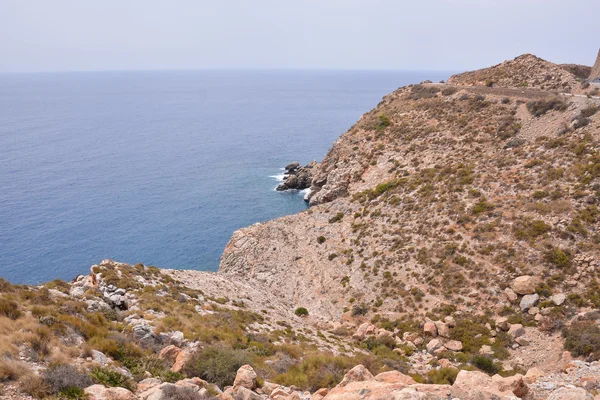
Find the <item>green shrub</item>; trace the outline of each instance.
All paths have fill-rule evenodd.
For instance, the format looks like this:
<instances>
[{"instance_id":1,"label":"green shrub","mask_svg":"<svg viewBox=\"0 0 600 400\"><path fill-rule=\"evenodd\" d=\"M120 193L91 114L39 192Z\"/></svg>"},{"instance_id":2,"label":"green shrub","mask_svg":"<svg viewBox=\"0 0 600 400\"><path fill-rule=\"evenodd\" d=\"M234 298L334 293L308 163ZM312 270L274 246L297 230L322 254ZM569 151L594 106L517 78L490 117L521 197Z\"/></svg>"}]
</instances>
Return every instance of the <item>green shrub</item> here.
<instances>
[{"instance_id":1,"label":"green shrub","mask_svg":"<svg viewBox=\"0 0 600 400\"><path fill-rule=\"evenodd\" d=\"M195 376L215 384L221 388L232 385L238 370L243 365L250 364L251 360L247 351L221 347L211 346L196 352L186 364L183 371L189 376Z\"/></svg>"},{"instance_id":2,"label":"green shrub","mask_svg":"<svg viewBox=\"0 0 600 400\"><path fill-rule=\"evenodd\" d=\"M565 339L564 346L566 350L570 351L573 356L591 356L592 359L596 360L600 359L600 328L594 321L586 321L584 322L576 322L563 330L563 336Z\"/></svg>"},{"instance_id":3,"label":"green shrub","mask_svg":"<svg viewBox=\"0 0 600 400\"><path fill-rule=\"evenodd\" d=\"M342 212L337 212L335 216L331 217L328 221L330 223L336 223L342 220L344 216L344 213Z\"/></svg>"},{"instance_id":4,"label":"green shrub","mask_svg":"<svg viewBox=\"0 0 600 400\"><path fill-rule=\"evenodd\" d=\"M531 101L527 103L527 108L532 115L536 117L539 117L552 110L564 111L568 108L568 104L565 101L558 97L552 97L545 99Z\"/></svg>"},{"instance_id":5,"label":"green shrub","mask_svg":"<svg viewBox=\"0 0 600 400\"><path fill-rule=\"evenodd\" d=\"M457 375L458 375L459 371L458 369L451 367L443 368L431 370L427 375L429 382L433 384L447 384L452 385L456 379Z\"/></svg>"},{"instance_id":6,"label":"green shrub","mask_svg":"<svg viewBox=\"0 0 600 400\"><path fill-rule=\"evenodd\" d=\"M490 211L494 209L494 206L486 201L485 199L482 199L473 206L471 210L473 214L478 215L485 212Z\"/></svg>"},{"instance_id":7,"label":"green shrub","mask_svg":"<svg viewBox=\"0 0 600 400\"><path fill-rule=\"evenodd\" d=\"M326 240L327 239L323 236L319 236L317 239L317 243L320 244L324 243Z\"/></svg>"},{"instance_id":8,"label":"green shrub","mask_svg":"<svg viewBox=\"0 0 600 400\"><path fill-rule=\"evenodd\" d=\"M387 127L391 124L391 122L388 116L382 114L378 116L379 120L379 121L377 125L376 124L376 129L379 130L383 129Z\"/></svg>"},{"instance_id":9,"label":"green shrub","mask_svg":"<svg viewBox=\"0 0 600 400\"><path fill-rule=\"evenodd\" d=\"M300 307L295 310L295 315L300 316L308 316L309 314L308 310L307 309L303 307Z\"/></svg>"},{"instance_id":10,"label":"green shrub","mask_svg":"<svg viewBox=\"0 0 600 400\"><path fill-rule=\"evenodd\" d=\"M411 86L411 92L408 98L414 100L434 98L436 95L440 90L439 88L432 86L427 86L419 84Z\"/></svg>"},{"instance_id":11,"label":"green shrub","mask_svg":"<svg viewBox=\"0 0 600 400\"><path fill-rule=\"evenodd\" d=\"M96 367L89 372L89 377L96 383L102 384L108 387L122 387L131 391L135 391L134 383L129 378L115 370L109 368L101 367Z\"/></svg>"},{"instance_id":12,"label":"green shrub","mask_svg":"<svg viewBox=\"0 0 600 400\"><path fill-rule=\"evenodd\" d=\"M366 304L362 303L359 305L357 305L353 306L352 312L352 316L356 316L368 314L369 308Z\"/></svg>"},{"instance_id":13,"label":"green shrub","mask_svg":"<svg viewBox=\"0 0 600 400\"><path fill-rule=\"evenodd\" d=\"M568 267L570 264L570 257L568 253L560 249L556 248L550 251L547 255L547 258L550 263L557 267L562 268Z\"/></svg>"},{"instance_id":14,"label":"green shrub","mask_svg":"<svg viewBox=\"0 0 600 400\"><path fill-rule=\"evenodd\" d=\"M474 355L471 359L471 363L479 369L491 375L497 374L501 369L498 365L495 364L491 358L483 355Z\"/></svg>"}]
</instances>

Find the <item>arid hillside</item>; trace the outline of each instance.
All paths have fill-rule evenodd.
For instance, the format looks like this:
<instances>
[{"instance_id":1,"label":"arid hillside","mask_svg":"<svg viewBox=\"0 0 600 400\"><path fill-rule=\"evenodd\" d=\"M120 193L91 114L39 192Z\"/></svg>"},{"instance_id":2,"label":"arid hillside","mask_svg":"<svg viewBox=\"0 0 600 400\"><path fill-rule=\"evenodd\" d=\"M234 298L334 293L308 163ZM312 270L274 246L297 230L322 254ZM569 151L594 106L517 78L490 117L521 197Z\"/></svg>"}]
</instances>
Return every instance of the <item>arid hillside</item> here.
<instances>
[{"instance_id":1,"label":"arid hillside","mask_svg":"<svg viewBox=\"0 0 600 400\"><path fill-rule=\"evenodd\" d=\"M310 208L304 212L237 230L224 251L218 273L170 270L105 260L71 282L54 281L37 287L14 285L0 279L0 399L222 399L324 400L345 399L598 399L600 394L600 135L600 89L583 77L590 67L554 64L528 54L493 67L454 76L446 83L425 82L400 88L387 96L335 142L323 161L311 167Z\"/></svg>"}]
</instances>

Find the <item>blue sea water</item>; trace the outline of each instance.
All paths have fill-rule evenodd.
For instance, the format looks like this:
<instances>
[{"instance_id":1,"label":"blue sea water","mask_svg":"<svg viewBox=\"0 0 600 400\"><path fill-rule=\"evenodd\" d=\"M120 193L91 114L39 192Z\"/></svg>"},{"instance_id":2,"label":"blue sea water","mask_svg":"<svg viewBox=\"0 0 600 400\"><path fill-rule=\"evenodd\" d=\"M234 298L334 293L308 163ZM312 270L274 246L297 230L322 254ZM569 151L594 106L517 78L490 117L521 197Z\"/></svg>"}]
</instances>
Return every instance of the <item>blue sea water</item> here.
<instances>
[{"instance_id":1,"label":"blue sea water","mask_svg":"<svg viewBox=\"0 0 600 400\"><path fill-rule=\"evenodd\" d=\"M167 71L163 72L98 72L0 75L0 277L19 283L37 283L57 278L70 280L104 258L169 268L216 270L224 247L235 229L305 209L301 194L274 192L280 168L295 159L303 163L322 159L334 140L385 95L398 87L428 79L439 81L450 74L435 72L349 71Z\"/></svg>"}]
</instances>

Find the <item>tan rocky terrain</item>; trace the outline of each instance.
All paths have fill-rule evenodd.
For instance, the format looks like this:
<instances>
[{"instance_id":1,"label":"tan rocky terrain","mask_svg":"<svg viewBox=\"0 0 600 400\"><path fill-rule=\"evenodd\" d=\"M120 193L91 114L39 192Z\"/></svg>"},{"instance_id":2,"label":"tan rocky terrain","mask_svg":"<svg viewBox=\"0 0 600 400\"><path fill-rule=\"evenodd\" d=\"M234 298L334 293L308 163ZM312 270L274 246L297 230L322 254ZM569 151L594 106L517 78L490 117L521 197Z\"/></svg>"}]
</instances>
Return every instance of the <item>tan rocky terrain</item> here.
<instances>
[{"instance_id":1,"label":"tan rocky terrain","mask_svg":"<svg viewBox=\"0 0 600 400\"><path fill-rule=\"evenodd\" d=\"M71 283L56 281L37 287L0 283L0 398L23 398L27 392L37 398L146 399L231 399L592 399L600 393L600 275L599 197L600 184L600 101L581 75L590 68L554 65L529 54L490 68L454 76L446 83L424 83L401 88L386 97L335 142L321 164L311 165L310 210L236 231L224 251L218 273L166 270L105 260Z\"/></svg>"}]
</instances>

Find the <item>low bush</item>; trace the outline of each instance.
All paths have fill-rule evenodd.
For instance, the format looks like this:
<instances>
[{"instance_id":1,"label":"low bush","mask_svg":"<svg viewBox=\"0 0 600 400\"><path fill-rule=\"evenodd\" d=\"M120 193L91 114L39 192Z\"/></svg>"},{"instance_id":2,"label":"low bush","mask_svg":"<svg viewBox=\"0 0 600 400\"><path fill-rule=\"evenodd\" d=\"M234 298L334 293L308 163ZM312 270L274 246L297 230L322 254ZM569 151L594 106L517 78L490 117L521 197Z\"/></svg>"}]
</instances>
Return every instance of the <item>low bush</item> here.
<instances>
[{"instance_id":1,"label":"low bush","mask_svg":"<svg viewBox=\"0 0 600 400\"><path fill-rule=\"evenodd\" d=\"M440 90L439 88L432 86L427 86L419 84L411 86L411 93L408 97L409 99L416 100L423 99L427 99L435 97Z\"/></svg>"},{"instance_id":2,"label":"low bush","mask_svg":"<svg viewBox=\"0 0 600 400\"><path fill-rule=\"evenodd\" d=\"M491 358L483 355L474 355L471 359L471 363L476 367L484 372L488 373L489 375L493 375L498 373L502 369L496 364L495 364Z\"/></svg>"},{"instance_id":3,"label":"low bush","mask_svg":"<svg viewBox=\"0 0 600 400\"><path fill-rule=\"evenodd\" d=\"M342 212L338 212L332 217L327 221L330 223L335 223L339 222L343 219L344 215L344 213Z\"/></svg>"},{"instance_id":4,"label":"low bush","mask_svg":"<svg viewBox=\"0 0 600 400\"><path fill-rule=\"evenodd\" d=\"M319 236L318 238L317 236L317 243L320 244L324 243L326 240L327 239L323 236Z\"/></svg>"},{"instance_id":5,"label":"low bush","mask_svg":"<svg viewBox=\"0 0 600 400\"><path fill-rule=\"evenodd\" d=\"M568 327L563 330L563 336L565 339L564 346L566 350L570 351L573 356L589 356L594 360L600 360L600 328L594 321L585 321L583 322L577 322Z\"/></svg>"},{"instance_id":6,"label":"low bush","mask_svg":"<svg viewBox=\"0 0 600 400\"><path fill-rule=\"evenodd\" d=\"M233 384L238 369L245 364L250 364L251 360L247 351L221 347L211 346L196 352L184 367L184 372L189 376L196 376L207 381L215 384L221 388Z\"/></svg>"},{"instance_id":7,"label":"low bush","mask_svg":"<svg viewBox=\"0 0 600 400\"><path fill-rule=\"evenodd\" d=\"M117 371L108 368L100 367L96 367L90 372L89 377L96 383L102 384L108 387L122 387L129 390L135 391L134 384L129 378L122 374Z\"/></svg>"},{"instance_id":8,"label":"low bush","mask_svg":"<svg viewBox=\"0 0 600 400\"><path fill-rule=\"evenodd\" d=\"M431 370L427 375L428 381L433 384L447 384L452 385L456 379L459 372L459 370L455 368L451 367L446 367L448 368L443 368Z\"/></svg>"},{"instance_id":9,"label":"low bush","mask_svg":"<svg viewBox=\"0 0 600 400\"><path fill-rule=\"evenodd\" d=\"M19 309L18 305L16 302L5 299L0 299L0 315L5 316L11 319L15 320L21 317L23 313Z\"/></svg>"},{"instance_id":10,"label":"low bush","mask_svg":"<svg viewBox=\"0 0 600 400\"><path fill-rule=\"evenodd\" d=\"M70 398L77 398L78 391L93 384L92 379L73 366L69 365L57 365L48 367L42 376L44 381L52 393L58 394L59 393L63 394L68 393Z\"/></svg>"},{"instance_id":11,"label":"low bush","mask_svg":"<svg viewBox=\"0 0 600 400\"><path fill-rule=\"evenodd\" d=\"M309 315L309 313L307 309L303 307L300 307L295 310L295 315L300 316L305 316Z\"/></svg>"},{"instance_id":12,"label":"low bush","mask_svg":"<svg viewBox=\"0 0 600 400\"><path fill-rule=\"evenodd\" d=\"M17 380L29 372L27 365L20 361L10 359L6 358L0 358L0 382L9 381L13 381Z\"/></svg>"},{"instance_id":13,"label":"low bush","mask_svg":"<svg viewBox=\"0 0 600 400\"><path fill-rule=\"evenodd\" d=\"M532 115L536 117L539 117L543 115L552 110L560 111L564 111L568 108L568 104L563 100L557 97L552 97L545 99L531 101L527 103L527 108Z\"/></svg>"}]
</instances>

